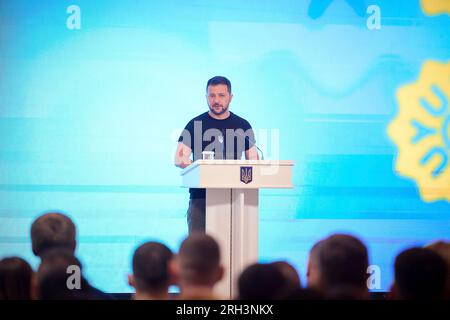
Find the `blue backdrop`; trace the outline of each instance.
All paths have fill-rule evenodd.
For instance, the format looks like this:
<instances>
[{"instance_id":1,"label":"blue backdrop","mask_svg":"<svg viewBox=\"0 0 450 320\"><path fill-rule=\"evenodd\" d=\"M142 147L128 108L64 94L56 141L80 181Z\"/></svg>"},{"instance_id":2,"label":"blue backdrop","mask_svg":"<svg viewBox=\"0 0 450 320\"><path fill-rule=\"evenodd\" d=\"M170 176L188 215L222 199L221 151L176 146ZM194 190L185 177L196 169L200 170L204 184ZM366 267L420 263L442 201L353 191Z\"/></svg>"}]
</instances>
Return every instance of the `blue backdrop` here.
<instances>
[{"instance_id":1,"label":"blue backdrop","mask_svg":"<svg viewBox=\"0 0 450 320\"><path fill-rule=\"evenodd\" d=\"M450 16L433 10L433 1L389 0L281 1L106 1L48 1L0 0L0 256L20 255L36 266L38 260L32 256L29 235L31 221L46 210L62 210L74 219L78 228L78 254L84 264L88 280L107 292L130 292L126 280L132 254L138 244L150 239L164 241L175 251L187 232L185 217L189 192L180 187L179 170L173 166L173 154L180 131L191 118L207 110L204 91L207 79L222 74L232 81L234 97L229 109L250 121L267 159L291 159L295 161L294 189L261 191L260 260L286 259L297 267L304 281L308 249L319 239L334 232L349 232L362 238L369 248L371 262L379 271L379 283L373 282L371 290L388 290L392 279L393 259L400 250L413 245L422 245L436 238L450 238L450 165L445 167L444 178L433 188L441 190L440 196L432 200L423 198L420 180L398 169L400 147L389 127L400 113L397 90L409 84L419 82L427 60L445 65L450 57ZM443 90L447 102L450 94L448 75ZM450 127L442 128L443 141L450 136ZM445 149L443 159L450 157L450 146Z\"/></svg>"}]
</instances>

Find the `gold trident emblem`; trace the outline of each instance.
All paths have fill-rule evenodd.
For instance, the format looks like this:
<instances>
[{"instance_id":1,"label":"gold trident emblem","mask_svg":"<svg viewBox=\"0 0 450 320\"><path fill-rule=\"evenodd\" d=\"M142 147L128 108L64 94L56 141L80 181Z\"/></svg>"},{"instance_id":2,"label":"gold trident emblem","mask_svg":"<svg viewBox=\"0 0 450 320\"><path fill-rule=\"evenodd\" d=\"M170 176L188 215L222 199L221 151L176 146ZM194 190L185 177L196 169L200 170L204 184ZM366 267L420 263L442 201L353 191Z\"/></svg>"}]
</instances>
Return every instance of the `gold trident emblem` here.
<instances>
[{"instance_id":1,"label":"gold trident emblem","mask_svg":"<svg viewBox=\"0 0 450 320\"><path fill-rule=\"evenodd\" d=\"M241 167L241 182L245 183L246 184L250 183L252 180L252 167Z\"/></svg>"}]
</instances>

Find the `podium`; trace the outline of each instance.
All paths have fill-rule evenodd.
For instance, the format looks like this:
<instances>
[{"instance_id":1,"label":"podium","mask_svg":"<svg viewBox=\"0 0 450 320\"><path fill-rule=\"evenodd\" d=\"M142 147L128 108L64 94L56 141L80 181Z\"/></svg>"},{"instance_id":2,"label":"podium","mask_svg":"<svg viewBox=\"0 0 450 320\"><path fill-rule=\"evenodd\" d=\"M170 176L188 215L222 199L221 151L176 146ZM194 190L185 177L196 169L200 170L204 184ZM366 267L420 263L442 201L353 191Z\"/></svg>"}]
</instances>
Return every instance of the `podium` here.
<instances>
[{"instance_id":1,"label":"podium","mask_svg":"<svg viewBox=\"0 0 450 320\"><path fill-rule=\"evenodd\" d=\"M182 181L182 186L190 188L206 188L206 233L214 237L219 243L221 250L221 260L225 270L224 278L215 286L215 293L220 297L227 299L235 298L237 294L237 282L240 274L248 265L258 262L258 222L259 188L292 188L292 175L293 161L251 160L198 160L181 171Z\"/></svg>"}]
</instances>

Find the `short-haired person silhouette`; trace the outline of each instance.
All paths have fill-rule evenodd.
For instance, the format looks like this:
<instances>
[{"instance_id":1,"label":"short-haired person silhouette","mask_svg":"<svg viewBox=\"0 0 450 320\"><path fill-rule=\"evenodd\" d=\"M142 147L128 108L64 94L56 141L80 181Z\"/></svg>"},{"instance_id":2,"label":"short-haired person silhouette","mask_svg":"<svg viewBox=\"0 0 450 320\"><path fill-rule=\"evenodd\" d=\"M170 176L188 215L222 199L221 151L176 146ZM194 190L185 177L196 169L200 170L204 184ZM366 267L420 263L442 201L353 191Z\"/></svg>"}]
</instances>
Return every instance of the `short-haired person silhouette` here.
<instances>
[{"instance_id":1,"label":"short-haired person silhouette","mask_svg":"<svg viewBox=\"0 0 450 320\"><path fill-rule=\"evenodd\" d=\"M31 235L32 249L34 254L39 257L47 250L59 247L65 248L74 252L76 248L76 228L74 223L68 216L58 212L50 212L40 216L32 222L31 231Z\"/></svg>"},{"instance_id":2,"label":"short-haired person silhouette","mask_svg":"<svg viewBox=\"0 0 450 320\"><path fill-rule=\"evenodd\" d=\"M300 288L299 283L297 284L292 283L292 279L284 274L279 264L269 263L265 264L259 263L248 266L240 275L238 281L238 298L241 300L277 300L286 298L296 290Z\"/></svg>"},{"instance_id":3,"label":"short-haired person silhouette","mask_svg":"<svg viewBox=\"0 0 450 320\"><path fill-rule=\"evenodd\" d=\"M395 272L395 278L392 286L390 295L392 299L413 300L420 300L443 299L445 296L445 291L447 272L447 267L443 258L436 253L429 249L416 247L408 249L402 252L396 257L394 266Z\"/></svg>"},{"instance_id":4,"label":"short-haired person silhouette","mask_svg":"<svg viewBox=\"0 0 450 320\"><path fill-rule=\"evenodd\" d=\"M172 251L164 244L157 242L147 242L137 248L133 256L132 262L133 274L129 276L129 284L135 288L136 292L134 296L134 300L165 300L169 299L169 295L168 290L170 285L174 284L174 277L170 272L170 264L173 257Z\"/></svg>"},{"instance_id":5,"label":"short-haired person silhouette","mask_svg":"<svg viewBox=\"0 0 450 320\"><path fill-rule=\"evenodd\" d=\"M435 252L441 256L445 261L447 266L447 277L445 294L445 298L450 301L450 242L439 240L440 241L435 241L425 246L425 248L429 249Z\"/></svg>"},{"instance_id":6,"label":"short-haired person silhouette","mask_svg":"<svg viewBox=\"0 0 450 320\"><path fill-rule=\"evenodd\" d=\"M219 246L216 240L209 235L197 232L194 232L181 243L178 254L175 259L173 269L176 270L180 291L179 298L183 300L205 300L223 298L215 295L214 290L215 284L222 279L224 272L223 266L221 265L220 250Z\"/></svg>"},{"instance_id":7,"label":"short-haired person silhouette","mask_svg":"<svg viewBox=\"0 0 450 320\"><path fill-rule=\"evenodd\" d=\"M190 120L179 137L174 162L177 167L184 168L188 166L194 161L202 159L202 151L213 151L215 154L215 159L241 159L243 152L247 160L257 160L258 156L253 129L248 121L229 111L229 106L233 97L231 86L231 82L226 78L222 76L215 76L207 81L206 88L206 99L209 110ZM195 232L205 232L205 189L190 188L190 199L187 214L189 233Z\"/></svg>"},{"instance_id":8,"label":"short-haired person silhouette","mask_svg":"<svg viewBox=\"0 0 450 320\"><path fill-rule=\"evenodd\" d=\"M275 266L280 270L287 282L291 287L296 289L301 287L301 282L300 277L297 271L294 266L287 262L288 261L278 260L280 261L275 261L271 263L271 264Z\"/></svg>"},{"instance_id":9,"label":"short-haired person silhouette","mask_svg":"<svg viewBox=\"0 0 450 320\"><path fill-rule=\"evenodd\" d=\"M6 257L0 261L0 300L31 300L31 284L33 273L31 266L24 259L17 257Z\"/></svg>"},{"instance_id":10,"label":"short-haired person silhouette","mask_svg":"<svg viewBox=\"0 0 450 320\"><path fill-rule=\"evenodd\" d=\"M49 212L40 216L33 221L30 232L31 236L32 248L34 254L42 259L46 255L48 251L54 251L48 256L45 265L51 264L55 261L60 261L65 256L66 262L72 259L72 262L76 262L75 252L77 244L76 237L77 230L74 222L66 215L59 212ZM90 291L89 297L95 299L111 299L111 296L102 292L89 284ZM64 290L61 298L72 298L77 294L85 294L81 291L73 291L67 294ZM57 282L61 280L56 277L63 277L62 272L60 269L56 274L48 279ZM48 260L50 258L54 259L55 254L61 256L55 260ZM66 272L65 277L69 275ZM61 264L58 266L62 268Z\"/></svg>"},{"instance_id":11,"label":"short-haired person silhouette","mask_svg":"<svg viewBox=\"0 0 450 320\"><path fill-rule=\"evenodd\" d=\"M315 289L327 298L332 299L368 299L369 295L367 285L368 252L366 246L357 238L353 236L345 234L334 234L320 241L314 245L310 251L307 272L308 287Z\"/></svg>"}]
</instances>

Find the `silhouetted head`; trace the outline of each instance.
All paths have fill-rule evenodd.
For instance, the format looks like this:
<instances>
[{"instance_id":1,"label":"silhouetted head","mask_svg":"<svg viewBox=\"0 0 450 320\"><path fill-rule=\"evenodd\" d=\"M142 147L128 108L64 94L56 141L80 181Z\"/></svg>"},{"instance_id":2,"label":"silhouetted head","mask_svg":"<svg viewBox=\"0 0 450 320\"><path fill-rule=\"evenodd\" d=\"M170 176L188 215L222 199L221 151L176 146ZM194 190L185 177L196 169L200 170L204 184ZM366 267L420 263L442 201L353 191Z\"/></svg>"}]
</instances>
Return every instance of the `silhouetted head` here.
<instances>
[{"instance_id":1,"label":"silhouetted head","mask_svg":"<svg viewBox=\"0 0 450 320\"><path fill-rule=\"evenodd\" d=\"M278 266L274 264L257 264L259 263L248 266L239 277L238 283L239 299L244 300L266 300L283 299L291 293L294 289L291 285L290 281L286 278Z\"/></svg>"},{"instance_id":2,"label":"silhouetted head","mask_svg":"<svg viewBox=\"0 0 450 320\"><path fill-rule=\"evenodd\" d=\"M212 286L223 277L223 269L220 263L220 249L218 244L215 239L208 235L200 233L193 233L182 242L177 258L178 262L180 282L191 285L206 286Z\"/></svg>"},{"instance_id":3,"label":"silhouetted head","mask_svg":"<svg viewBox=\"0 0 450 320\"><path fill-rule=\"evenodd\" d=\"M147 242L137 248L134 254L132 262L133 268L132 285L138 290L144 292L150 292L150 293L162 291L167 292L168 288L171 283L171 279L169 271L169 265L173 255L172 251L164 244L157 242Z\"/></svg>"},{"instance_id":4,"label":"silhouetted head","mask_svg":"<svg viewBox=\"0 0 450 320\"><path fill-rule=\"evenodd\" d=\"M280 270L289 286L293 288L294 289L296 289L301 287L301 282L300 277L295 267L286 261L276 261L271 263L271 264L275 266Z\"/></svg>"},{"instance_id":5,"label":"silhouetted head","mask_svg":"<svg viewBox=\"0 0 450 320\"><path fill-rule=\"evenodd\" d=\"M360 240L353 236L344 234L335 234L315 244L310 252L309 262L307 274L308 278L308 286L317 288L323 292L330 292L330 290L340 288L352 288L352 291L359 291L359 298L365 298L368 294L367 283L368 253L366 247Z\"/></svg>"},{"instance_id":6,"label":"silhouetted head","mask_svg":"<svg viewBox=\"0 0 450 320\"><path fill-rule=\"evenodd\" d=\"M411 248L400 253L395 260L395 293L397 298L402 299L440 299L444 298L447 273L447 267L443 258L436 253L426 248Z\"/></svg>"},{"instance_id":7,"label":"silhouetted head","mask_svg":"<svg viewBox=\"0 0 450 320\"><path fill-rule=\"evenodd\" d=\"M31 282L33 274L33 271L29 264L23 259L18 257L8 257L0 260L0 300L31 300Z\"/></svg>"},{"instance_id":8,"label":"silhouetted head","mask_svg":"<svg viewBox=\"0 0 450 320\"><path fill-rule=\"evenodd\" d=\"M41 257L46 250L58 247L65 248L74 252L76 247L76 228L72 220L67 216L61 213L51 212L43 215L37 218L33 223L31 227L31 237L33 253L37 256Z\"/></svg>"},{"instance_id":9,"label":"silhouetted head","mask_svg":"<svg viewBox=\"0 0 450 320\"><path fill-rule=\"evenodd\" d=\"M446 299L450 299L450 242L440 241L435 241L424 247L435 252L441 256L445 261L447 266L447 273L446 290L446 294L445 292Z\"/></svg>"}]
</instances>

